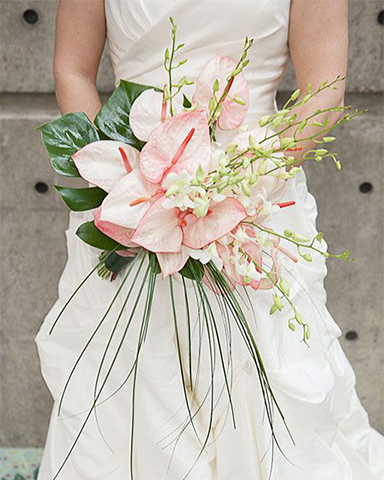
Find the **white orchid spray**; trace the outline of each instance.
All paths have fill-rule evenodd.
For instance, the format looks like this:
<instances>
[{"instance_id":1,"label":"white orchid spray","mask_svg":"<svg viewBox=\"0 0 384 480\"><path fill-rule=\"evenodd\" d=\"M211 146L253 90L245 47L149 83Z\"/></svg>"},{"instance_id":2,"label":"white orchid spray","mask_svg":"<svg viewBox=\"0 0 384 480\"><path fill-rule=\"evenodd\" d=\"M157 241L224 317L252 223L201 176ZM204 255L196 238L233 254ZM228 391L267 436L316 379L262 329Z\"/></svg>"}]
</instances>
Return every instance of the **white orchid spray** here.
<instances>
[{"instance_id":1,"label":"white orchid spray","mask_svg":"<svg viewBox=\"0 0 384 480\"><path fill-rule=\"evenodd\" d=\"M311 140L316 144L329 144L335 139L328 133L363 112L345 113L348 107L337 107L316 111L305 119L298 119L297 109L328 88L335 88L343 79L328 80L313 91L309 85L307 92L295 91L280 111L262 118L251 128L243 124L250 104L245 73L248 52L254 42L247 38L239 61L218 54L209 61L196 81L194 94L190 100L183 96L183 87L194 83L185 76L175 83L172 76L186 60L174 61L183 45L176 42L177 27L172 19L172 46L165 52L164 63L169 82L163 89L122 81L98 114L93 125L84 114L69 114L39 128L55 171L64 176L81 176L94 186L86 189L56 188L69 208L75 211L93 210L93 220L80 226L76 234L86 243L101 250L100 261L72 294L51 328L52 333L64 310L90 276L97 272L103 278L114 280L119 276L122 280L115 297L72 369L61 397L60 409L73 373L122 290L123 285L129 281L135 284L143 279L135 299L131 288L124 301L124 308L130 301L130 319L136 315L136 307L141 297L145 297L145 308L141 320L141 331L147 330L159 274L168 282L178 346L177 311L174 300L173 277L181 274L188 313L188 282L192 283L204 321L213 328L212 337L221 352L220 338L214 334L214 323L226 320L212 317L207 289L213 291L223 311L240 332L258 373L265 402L266 413L274 442L274 407L283 417L271 388L250 324L239 299L239 289L271 290L271 314L289 308L287 323L291 330L301 327L303 342L308 343L311 330L290 298L290 287L282 272L282 260L292 262L310 262L314 254L348 259L349 251L337 256L323 250L322 233L308 239L299 232L273 230L270 225L277 214L283 218L285 208L295 208L295 202L285 198L287 184L302 170L292 152L300 151L304 142ZM101 382L100 377L106 356L105 352L96 376L95 393L90 409L68 455L63 461L59 474L81 436L86 424L96 409L130 325L129 321L107 374ZM339 170L340 164L336 154L321 145L302 154L301 162L333 160ZM341 118L333 125L317 120L323 113L339 111ZM233 131L233 140L227 145L220 144L216 138L218 130ZM229 370L222 361L225 387L232 410ZM137 359L130 375L136 378L138 359L145 335L138 340ZM187 379L181 367L183 387L194 382L191 369ZM189 415L188 424L193 424L194 413L187 400ZM305 136L306 128L318 127L317 133ZM199 455L208 443L209 428ZM133 457L133 427L132 423L131 461Z\"/></svg>"}]
</instances>

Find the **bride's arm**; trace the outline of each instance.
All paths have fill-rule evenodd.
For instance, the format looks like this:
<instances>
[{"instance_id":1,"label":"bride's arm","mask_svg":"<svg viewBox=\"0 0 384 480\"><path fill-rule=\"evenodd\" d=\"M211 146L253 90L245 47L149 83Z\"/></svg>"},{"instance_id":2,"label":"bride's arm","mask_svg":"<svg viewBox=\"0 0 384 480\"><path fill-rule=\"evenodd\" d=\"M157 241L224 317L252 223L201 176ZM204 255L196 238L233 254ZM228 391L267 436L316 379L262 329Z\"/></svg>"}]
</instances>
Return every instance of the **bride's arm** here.
<instances>
[{"instance_id":1,"label":"bride's arm","mask_svg":"<svg viewBox=\"0 0 384 480\"><path fill-rule=\"evenodd\" d=\"M331 81L338 76L345 77L347 69L348 51L348 5L347 0L292 0L289 33L289 45L292 59L295 69L297 84L305 96L307 83L311 83L314 91L325 79ZM297 110L299 117L303 119L318 109L324 110L331 107L344 105L345 82L339 82L336 90L328 89L321 93L306 104ZM340 113L327 114L330 126L340 119ZM309 127L304 130L305 138L316 133L316 128ZM304 153L315 146L312 142L302 142ZM324 121L326 114L317 117L318 121ZM296 152L296 158L300 159L300 152Z\"/></svg>"},{"instance_id":2,"label":"bride's arm","mask_svg":"<svg viewBox=\"0 0 384 480\"><path fill-rule=\"evenodd\" d=\"M57 14L54 65L55 87L59 107L62 113L83 111L93 120L101 105L96 86L96 78L102 52L104 47L106 36L106 31L104 7L104 0L60 0Z\"/></svg>"}]
</instances>

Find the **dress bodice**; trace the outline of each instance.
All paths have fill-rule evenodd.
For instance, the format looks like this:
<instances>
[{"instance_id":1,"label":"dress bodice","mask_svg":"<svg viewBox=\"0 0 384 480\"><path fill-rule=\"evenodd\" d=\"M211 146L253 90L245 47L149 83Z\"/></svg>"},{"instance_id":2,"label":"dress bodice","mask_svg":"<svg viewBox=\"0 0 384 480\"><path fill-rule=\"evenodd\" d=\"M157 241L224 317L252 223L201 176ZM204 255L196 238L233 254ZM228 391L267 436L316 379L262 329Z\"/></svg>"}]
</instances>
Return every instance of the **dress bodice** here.
<instances>
[{"instance_id":1,"label":"dress bodice","mask_svg":"<svg viewBox=\"0 0 384 480\"><path fill-rule=\"evenodd\" d=\"M105 0L108 42L116 80L127 79L136 82L162 87L167 80L163 64L164 52L171 42L169 16L173 17L178 26L178 41L186 44L179 54L180 59L188 58L188 62L175 71L175 80L185 75L194 80L210 58L219 53L237 60L241 54L245 37L253 37L255 42L249 54L250 62L246 70L246 76L250 89L250 105L248 121L262 114L276 110L275 97L277 87L287 65L289 57L288 42L288 35L290 0L132 0Z\"/></svg>"}]
</instances>

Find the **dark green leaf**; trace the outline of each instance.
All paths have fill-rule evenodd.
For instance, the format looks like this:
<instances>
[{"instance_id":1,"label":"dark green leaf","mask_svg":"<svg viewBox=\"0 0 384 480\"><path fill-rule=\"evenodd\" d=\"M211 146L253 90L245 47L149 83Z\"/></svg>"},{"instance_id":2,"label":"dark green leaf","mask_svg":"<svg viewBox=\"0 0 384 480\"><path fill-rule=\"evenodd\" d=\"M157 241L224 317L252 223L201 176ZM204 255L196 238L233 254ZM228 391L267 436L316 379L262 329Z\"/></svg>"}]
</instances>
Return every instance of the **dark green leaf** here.
<instances>
[{"instance_id":1,"label":"dark green leaf","mask_svg":"<svg viewBox=\"0 0 384 480\"><path fill-rule=\"evenodd\" d=\"M114 253L110 254L105 261L105 265L108 269L109 270L114 273L118 273L125 267L134 260L135 257L126 257L114 252Z\"/></svg>"},{"instance_id":2,"label":"dark green leaf","mask_svg":"<svg viewBox=\"0 0 384 480\"><path fill-rule=\"evenodd\" d=\"M14 478L14 480L26 480L25 477L19 474L16 474Z\"/></svg>"},{"instance_id":3,"label":"dark green leaf","mask_svg":"<svg viewBox=\"0 0 384 480\"><path fill-rule=\"evenodd\" d=\"M33 475L33 479L36 480L37 480L39 471L39 467L38 467L34 470Z\"/></svg>"},{"instance_id":4,"label":"dark green leaf","mask_svg":"<svg viewBox=\"0 0 384 480\"><path fill-rule=\"evenodd\" d=\"M99 230L98 230L93 221L82 224L77 230L76 235L86 243L94 247L104 250L112 250L119 245L117 242L110 238ZM126 247L121 246L121 250Z\"/></svg>"},{"instance_id":5,"label":"dark green leaf","mask_svg":"<svg viewBox=\"0 0 384 480\"><path fill-rule=\"evenodd\" d=\"M56 172L62 175L72 177L80 177L79 173L72 159L72 155L86 145L100 139L92 123L84 113L70 113L58 119L54 120L39 127L45 147L51 159L52 166Z\"/></svg>"},{"instance_id":6,"label":"dark green leaf","mask_svg":"<svg viewBox=\"0 0 384 480\"><path fill-rule=\"evenodd\" d=\"M201 281L204 276L204 268L202 264L197 260L190 258L189 258L183 269L181 269L179 273L184 277L193 280Z\"/></svg>"},{"instance_id":7,"label":"dark green leaf","mask_svg":"<svg viewBox=\"0 0 384 480\"><path fill-rule=\"evenodd\" d=\"M185 108L189 108L193 105L192 104L189 99L184 95L186 94L183 94L183 105Z\"/></svg>"},{"instance_id":8,"label":"dark green leaf","mask_svg":"<svg viewBox=\"0 0 384 480\"><path fill-rule=\"evenodd\" d=\"M156 254L151 252L149 254L149 264L152 272L156 274L160 274L161 272L161 270Z\"/></svg>"},{"instance_id":9,"label":"dark green leaf","mask_svg":"<svg viewBox=\"0 0 384 480\"><path fill-rule=\"evenodd\" d=\"M141 150L145 143L137 139L134 135L129 124L129 116L132 105L138 96L144 91L151 88L157 91L162 91L157 88L121 80L119 85L104 105L95 118L95 125L104 135L110 139L127 143Z\"/></svg>"},{"instance_id":10,"label":"dark green leaf","mask_svg":"<svg viewBox=\"0 0 384 480\"><path fill-rule=\"evenodd\" d=\"M93 188L70 188L58 186L55 186L55 188L59 193L66 204L72 211L83 211L90 210L96 208L100 206L107 193L101 189L97 187Z\"/></svg>"}]
</instances>

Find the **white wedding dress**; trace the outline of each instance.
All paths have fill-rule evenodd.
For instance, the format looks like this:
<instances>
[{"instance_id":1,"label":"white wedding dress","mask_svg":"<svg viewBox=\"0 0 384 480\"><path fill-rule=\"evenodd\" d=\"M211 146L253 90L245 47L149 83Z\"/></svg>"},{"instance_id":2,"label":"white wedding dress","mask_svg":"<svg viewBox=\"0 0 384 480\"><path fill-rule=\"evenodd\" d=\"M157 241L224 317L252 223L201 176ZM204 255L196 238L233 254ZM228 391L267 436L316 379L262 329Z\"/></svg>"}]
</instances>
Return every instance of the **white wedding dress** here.
<instances>
[{"instance_id":1,"label":"white wedding dress","mask_svg":"<svg viewBox=\"0 0 384 480\"><path fill-rule=\"evenodd\" d=\"M326 309L326 294L323 284L326 268L324 258L319 256L312 262L286 266L286 277L291 286L293 301L313 330L309 349L300 340L300 334L287 329L287 311L270 316L271 291L250 292L255 317L250 319L274 391L295 441L293 445L276 413L276 434L286 458L274 449L272 480L384 480L384 438L369 426L368 418L356 395L354 373L339 344L340 330ZM233 426L225 392L220 396L222 378L215 379L215 412L208 444L194 466L202 444L190 426L186 429L176 446L174 441L188 415L182 388L167 281L158 280L147 338L140 357L136 389L133 469L137 480L182 480L189 471L189 480L268 480L272 454L271 435L266 418L257 374L241 339L233 325L233 365L232 386L236 430ZM167 82L163 66L163 54L170 41L169 17L173 16L178 26L178 39L186 45L179 55L190 59L176 74L196 76L211 57L218 53L238 59L246 35L255 38L246 75L250 88L250 109L246 122L250 125L263 115L276 110L275 93L289 58L287 41L290 0L106 0L108 41L116 77L161 87ZM93 391L97 369L121 302L117 304L95 337L72 378L59 417L58 404L62 390L72 367L121 282L108 282L93 275L71 302L51 336L49 330L56 316L74 289L98 261L98 250L84 244L75 234L77 227L91 217L89 213L71 213L67 235L68 261L59 284L59 299L47 316L37 337L43 375L55 401L46 445L38 480L53 480L75 439L93 400ZM107 399L122 384L133 362L138 328L137 323L129 333L109 379L97 411L98 425L93 414L58 478L65 480L129 480L130 473L132 378L114 395ZM286 209L272 224L277 232L287 228L310 237L316 234L316 202L307 190L305 176L302 172L289 185L285 199L296 201L296 205ZM194 395L201 399L209 382L208 351L203 348L199 383ZM209 398L196 417L196 428L202 440L209 425ZM182 353L186 360L188 355L183 319L179 319L182 331ZM181 281L174 279L177 301L182 305Z\"/></svg>"}]
</instances>

